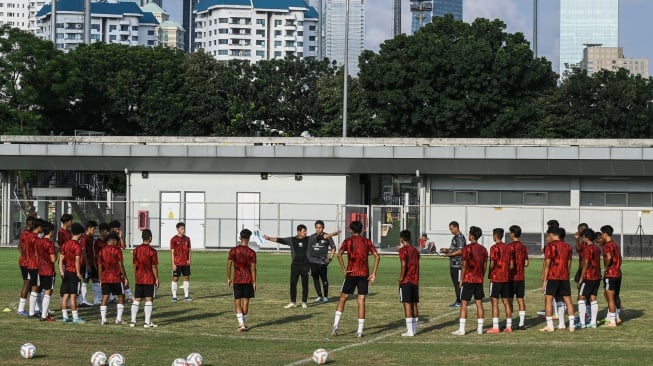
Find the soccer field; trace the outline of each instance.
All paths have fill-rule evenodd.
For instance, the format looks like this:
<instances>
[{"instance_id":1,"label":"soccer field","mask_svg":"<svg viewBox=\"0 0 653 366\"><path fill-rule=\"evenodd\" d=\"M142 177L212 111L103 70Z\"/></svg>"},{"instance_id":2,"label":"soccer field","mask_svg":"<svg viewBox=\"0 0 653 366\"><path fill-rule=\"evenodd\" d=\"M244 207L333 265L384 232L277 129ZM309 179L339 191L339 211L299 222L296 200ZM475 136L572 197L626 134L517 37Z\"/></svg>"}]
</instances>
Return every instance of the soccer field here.
<instances>
[{"instance_id":1,"label":"soccer field","mask_svg":"<svg viewBox=\"0 0 653 366\"><path fill-rule=\"evenodd\" d=\"M170 365L175 358L198 352L204 356L205 365L289 365L310 364L313 350L323 347L330 351L329 364L339 365L528 364L612 365L647 364L653 355L653 337L648 284L653 276L653 262L625 261L622 287L623 325L615 329L602 327L573 332L564 331L542 334L537 330L545 324L535 313L543 307L543 297L539 291L541 260L532 260L527 272L527 330L495 335L475 333L475 309L470 307L467 328L469 334L461 337L449 334L458 327L458 311L448 307L454 297L449 277L448 260L435 257L423 257L421 261L420 294L420 326L418 336L410 338L399 336L405 329L403 308L398 301L397 280L400 263L395 255L382 256L376 283L371 286L368 298L364 338L356 338L356 300L348 301L341 321L338 337L331 337L330 332L342 275L336 262L330 266L330 303L287 309L282 308L289 301L288 286L290 255L258 252L258 290L251 304L248 319L250 331L238 333L230 289L226 284L226 252L194 252L191 281L191 294L194 302L170 302L170 256L168 251L159 251L161 282L154 305L153 320L160 327L144 329L142 304L137 327L100 324L99 306L80 309L80 316L89 322L80 326L62 322L58 304L53 305L58 322L47 323L22 317L15 313L22 282L17 264L18 251L14 248L0 250L0 307L12 310L0 313L2 328L0 335L0 365L88 365L91 354L99 350L107 354L120 353L125 356L127 365ZM27 342L35 343L37 357L31 360L22 359L19 354L20 345ZM485 329L491 327L491 305L485 301ZM133 281L130 252L125 252L126 270ZM599 297L600 318L605 317L606 303L601 293ZM115 318L115 305L110 305L108 319L111 324ZM309 302L316 297L311 278ZM126 306L124 318L129 321L130 306Z\"/></svg>"}]
</instances>

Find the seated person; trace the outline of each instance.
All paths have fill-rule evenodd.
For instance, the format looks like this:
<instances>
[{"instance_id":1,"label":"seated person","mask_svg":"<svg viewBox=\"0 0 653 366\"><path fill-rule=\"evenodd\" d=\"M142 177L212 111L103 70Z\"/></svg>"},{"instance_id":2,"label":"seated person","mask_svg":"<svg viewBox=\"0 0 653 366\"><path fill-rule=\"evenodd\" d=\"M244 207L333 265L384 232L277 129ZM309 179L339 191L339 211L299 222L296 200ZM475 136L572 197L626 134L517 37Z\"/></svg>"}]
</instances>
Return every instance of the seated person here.
<instances>
[{"instance_id":1,"label":"seated person","mask_svg":"<svg viewBox=\"0 0 653 366\"><path fill-rule=\"evenodd\" d=\"M425 254L435 254L439 255L441 254L437 252L436 247L433 241L429 239L426 233L423 233L420 239L419 240L420 250L421 248L420 253Z\"/></svg>"}]
</instances>

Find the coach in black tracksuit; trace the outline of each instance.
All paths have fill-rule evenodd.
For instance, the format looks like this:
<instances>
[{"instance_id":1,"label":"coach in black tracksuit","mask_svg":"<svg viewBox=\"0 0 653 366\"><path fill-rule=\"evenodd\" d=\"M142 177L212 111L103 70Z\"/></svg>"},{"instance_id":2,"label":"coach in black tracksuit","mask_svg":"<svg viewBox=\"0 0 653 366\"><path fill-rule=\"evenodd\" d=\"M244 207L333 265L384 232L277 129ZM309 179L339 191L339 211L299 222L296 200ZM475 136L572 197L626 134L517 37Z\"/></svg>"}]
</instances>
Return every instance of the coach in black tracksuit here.
<instances>
[{"instance_id":1,"label":"coach in black tracksuit","mask_svg":"<svg viewBox=\"0 0 653 366\"><path fill-rule=\"evenodd\" d=\"M297 236L285 238L277 238L264 235L264 239L286 245L290 246L292 259L291 264L290 287L290 303L285 306L285 308L297 307L296 297L297 299L297 281L301 275L302 281L302 307L306 309L309 289L309 273L310 267L307 255L307 251L309 247L307 233L307 229L305 225L301 224L297 226Z\"/></svg>"}]
</instances>

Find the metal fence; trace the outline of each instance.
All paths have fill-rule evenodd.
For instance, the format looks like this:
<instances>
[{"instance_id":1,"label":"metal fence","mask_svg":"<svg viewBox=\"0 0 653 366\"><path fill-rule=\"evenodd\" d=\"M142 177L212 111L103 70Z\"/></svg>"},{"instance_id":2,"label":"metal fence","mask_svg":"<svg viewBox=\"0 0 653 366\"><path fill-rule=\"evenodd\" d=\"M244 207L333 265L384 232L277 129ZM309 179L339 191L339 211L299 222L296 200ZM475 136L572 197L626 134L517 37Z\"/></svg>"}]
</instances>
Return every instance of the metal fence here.
<instances>
[{"instance_id":1,"label":"metal fence","mask_svg":"<svg viewBox=\"0 0 653 366\"><path fill-rule=\"evenodd\" d=\"M169 240L176 232L176 222L185 222L187 234L191 239L194 248L225 249L235 245L241 228L258 229L263 233L275 237L289 237L295 235L297 225L305 224L311 234L315 220L323 220L327 231L342 230L337 242L349 236L348 225L353 219L364 222L364 235L370 238L381 251L394 252L399 242L399 231L406 228L413 233L415 244L420 233L427 233L439 248L448 247L451 237L448 228L449 221L458 221L464 234L471 225L480 226L485 232L480 242L488 248L492 245L491 230L497 226L507 230L510 225L520 225L523 232L522 239L533 255L541 254L547 220L556 219L568 232L567 241L572 243L577 224L584 221L596 230L607 224L614 228L614 237L621 245L624 256L632 258L653 258L653 215L647 210L636 209L511 206L504 207L437 205L355 205L295 203L177 202L55 200L38 203L37 215L59 225L59 217L64 213L70 213L76 222L84 223L89 220L100 222L120 221L129 245L140 244L140 229L149 228L153 233L153 245L164 249L169 247ZM16 246L28 213L27 205L16 200L10 200L9 204L3 203L2 215L7 215L8 220L2 220L4 226L0 232L0 246ZM272 242L266 242L260 247L265 250L281 250L286 248Z\"/></svg>"}]
</instances>

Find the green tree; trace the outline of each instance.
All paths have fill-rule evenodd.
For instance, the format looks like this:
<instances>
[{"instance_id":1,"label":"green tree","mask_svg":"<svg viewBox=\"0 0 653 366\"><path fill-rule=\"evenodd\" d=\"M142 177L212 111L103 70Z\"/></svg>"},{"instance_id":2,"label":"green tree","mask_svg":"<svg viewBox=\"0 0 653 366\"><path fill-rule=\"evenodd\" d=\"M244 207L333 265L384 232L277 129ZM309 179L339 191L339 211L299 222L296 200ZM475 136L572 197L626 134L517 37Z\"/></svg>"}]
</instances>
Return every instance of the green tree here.
<instances>
[{"instance_id":1,"label":"green tree","mask_svg":"<svg viewBox=\"0 0 653 366\"><path fill-rule=\"evenodd\" d=\"M556 85L557 75L552 71L550 62L542 58L534 58L527 41L521 33L512 34L505 32L506 25L500 20L477 19L470 24L455 20L450 15L443 17L435 17L432 23L422 28L413 35L401 35L382 43L379 53L365 51L360 58L360 80L370 107L394 136L452 137L488 137L493 136L512 137L525 135L536 111L531 105L542 95L550 92Z\"/></svg>"}]
</instances>

